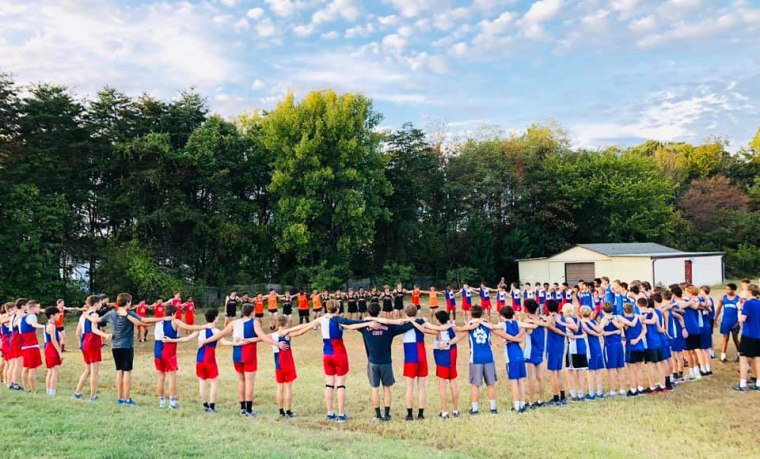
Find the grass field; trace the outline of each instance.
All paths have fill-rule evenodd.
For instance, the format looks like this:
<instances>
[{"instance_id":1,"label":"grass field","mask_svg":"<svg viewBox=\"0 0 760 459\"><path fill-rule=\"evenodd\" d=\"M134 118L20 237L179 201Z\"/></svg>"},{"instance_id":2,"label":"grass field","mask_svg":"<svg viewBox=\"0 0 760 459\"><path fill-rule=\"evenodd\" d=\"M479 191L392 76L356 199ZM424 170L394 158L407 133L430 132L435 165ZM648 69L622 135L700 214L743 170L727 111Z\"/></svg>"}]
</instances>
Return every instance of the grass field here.
<instances>
[{"instance_id":1,"label":"grass field","mask_svg":"<svg viewBox=\"0 0 760 459\"><path fill-rule=\"evenodd\" d=\"M345 332L351 368L348 380L348 423L342 425L324 422L320 335L314 331L294 340L293 346L299 377L295 384L294 409L298 418L280 422L274 399L273 362L269 346L259 345L259 369L254 407L262 416L246 420L237 415L236 376L231 364L230 347L218 348L221 384L219 402L221 413L214 415L204 414L199 403L194 368L195 343L180 344L179 394L181 410L160 409L155 395L152 343L137 343L132 395L139 407L123 407L115 405L115 376L109 349L104 349L101 373L101 399L97 404L69 399L83 364L73 339L73 323L68 326L70 351L66 353L57 398L51 399L44 394L44 373L39 375L40 394L0 392L0 448L3 457L337 457L579 457L760 457L760 392L736 393L729 386L737 382L737 363L714 363L715 376L707 380L680 385L677 390L667 395L575 403L561 408L544 408L519 415L509 412L511 404L501 348L495 347L499 372L498 397L500 413L440 421L437 385L434 376L427 380L428 400L426 421L405 422L403 380L394 388L393 421L387 424L373 424L365 370L366 358L359 333ZM469 408L466 342L460 351L459 364L462 412ZM402 346L399 338L394 344L394 363L397 379L401 379ZM428 341L428 358L433 370L431 345ZM488 407L485 395L480 402ZM730 359L736 355L730 346Z\"/></svg>"}]
</instances>

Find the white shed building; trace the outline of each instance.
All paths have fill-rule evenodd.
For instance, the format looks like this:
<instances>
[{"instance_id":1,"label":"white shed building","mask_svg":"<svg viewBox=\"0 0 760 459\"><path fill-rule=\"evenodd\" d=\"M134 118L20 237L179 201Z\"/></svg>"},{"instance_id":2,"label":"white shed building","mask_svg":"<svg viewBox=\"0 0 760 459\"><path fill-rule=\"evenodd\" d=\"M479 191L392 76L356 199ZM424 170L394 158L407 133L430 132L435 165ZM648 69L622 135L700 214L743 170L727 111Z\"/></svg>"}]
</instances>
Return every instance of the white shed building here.
<instances>
[{"instance_id":1,"label":"white shed building","mask_svg":"<svg viewBox=\"0 0 760 459\"><path fill-rule=\"evenodd\" d=\"M666 286L673 283L687 282L697 285L715 285L723 283L724 277L723 252L685 252L655 243L597 243L592 244L581 244L550 257L519 260L520 281L533 283L540 282L576 284L579 280L590 280L603 276L627 282L634 280L649 281L653 286L660 285Z\"/></svg>"}]
</instances>

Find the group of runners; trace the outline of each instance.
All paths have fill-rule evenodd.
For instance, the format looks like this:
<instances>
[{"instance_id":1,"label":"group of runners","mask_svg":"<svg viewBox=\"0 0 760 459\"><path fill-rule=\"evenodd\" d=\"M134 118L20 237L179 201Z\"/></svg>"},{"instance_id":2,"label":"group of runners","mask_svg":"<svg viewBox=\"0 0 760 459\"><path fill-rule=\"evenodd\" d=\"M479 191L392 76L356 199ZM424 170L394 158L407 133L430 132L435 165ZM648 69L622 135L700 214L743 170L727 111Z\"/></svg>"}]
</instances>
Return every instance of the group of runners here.
<instances>
[{"instance_id":1,"label":"group of runners","mask_svg":"<svg viewBox=\"0 0 760 459\"><path fill-rule=\"evenodd\" d=\"M46 325L38 324L39 301L20 299L0 306L3 360L2 380L11 391L36 391L36 373L45 355L47 395L55 396L65 346L64 313L73 309L82 311L75 330L85 365L72 397L97 401L101 348L109 341L116 369L117 404L130 406L136 404L131 397L131 373L133 369L135 330L139 341L146 341L148 326L154 329L154 359L159 407L179 408L177 388L177 346L190 340L197 343L196 368L203 410L215 414L219 382L216 346L231 346L233 366L238 376L238 396L241 416L253 417L254 382L258 368L257 342L267 343L274 354L277 404L281 418L294 418L292 386L297 377L291 341L314 329L322 335L326 420L346 423L346 381L350 363L343 337L345 330L361 332L368 359L367 372L375 421L391 421L391 387L395 385L391 346L396 335L403 340L406 420L425 419L427 366L426 335L431 335L442 418L459 417L458 342L469 341L470 416L480 414L480 390L485 384L490 413L498 413L496 387L498 376L491 337L502 343L514 411L619 396L666 393L681 382L699 380L712 374L713 327L718 323L722 337L720 360L726 363L729 338L733 338L740 360L740 379L735 391L760 390L748 371L757 376L760 364L760 287L744 278L740 287L728 283L725 294L715 302L708 287L683 284L652 288L647 282L620 282L603 278L575 285L543 284L506 285L502 280L495 289L465 285L455 290L448 286L443 291L444 308L438 309L438 292L433 288L365 290L279 294L275 291L253 297L232 292L225 300L223 325L217 309L206 309L204 325L195 325L193 300L182 301L178 293L172 300L133 304L130 294L120 293L113 304L105 296L89 296L81 308L66 307L63 301L45 309ZM427 295L431 320L420 317L422 295ZM293 302L299 311L299 325L292 325ZM263 327L264 311L270 312L268 332ZM41 352L37 329L43 330L44 344ZM459 308L463 314L459 326L455 320ZM553 396L545 401L547 383ZM411 304L404 306L404 298L411 293Z\"/></svg>"}]
</instances>

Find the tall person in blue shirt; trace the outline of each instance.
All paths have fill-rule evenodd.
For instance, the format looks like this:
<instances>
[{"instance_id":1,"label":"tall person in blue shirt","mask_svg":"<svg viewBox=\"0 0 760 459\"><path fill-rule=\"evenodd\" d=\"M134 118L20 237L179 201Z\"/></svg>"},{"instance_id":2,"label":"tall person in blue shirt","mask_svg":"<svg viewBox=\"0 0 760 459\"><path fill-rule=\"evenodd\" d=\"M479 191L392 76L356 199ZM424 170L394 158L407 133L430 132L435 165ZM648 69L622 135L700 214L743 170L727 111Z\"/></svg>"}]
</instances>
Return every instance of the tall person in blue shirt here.
<instances>
[{"instance_id":1,"label":"tall person in blue shirt","mask_svg":"<svg viewBox=\"0 0 760 459\"><path fill-rule=\"evenodd\" d=\"M588 359L588 343L587 336L576 314L576 308L572 303L568 303L563 308L562 313L567 331L573 334L573 339L568 339L568 350L566 356L566 367L568 370L568 381L570 388L571 401L580 401L584 399L584 386L587 381ZM589 393L589 399L593 397Z\"/></svg>"},{"instance_id":2,"label":"tall person in blue shirt","mask_svg":"<svg viewBox=\"0 0 760 459\"><path fill-rule=\"evenodd\" d=\"M628 369L628 380L630 385L630 389L626 396L636 396L644 392L644 381L642 367L645 357L646 343L645 339L646 333L646 329L641 322L641 316L634 313L634 304L626 302L623 307L623 315L620 320L625 326L626 352L626 365Z\"/></svg>"},{"instance_id":3,"label":"tall person in blue shirt","mask_svg":"<svg viewBox=\"0 0 760 459\"><path fill-rule=\"evenodd\" d=\"M559 300L547 300L547 309L549 313L545 320L547 332L546 349L547 370L549 373L551 380L553 399L550 404L554 406L562 405L566 404L566 397L563 385L563 380L562 373L564 368L565 348L565 343L566 339L574 339L574 336L566 331L565 324L558 312L559 310Z\"/></svg>"},{"instance_id":4,"label":"tall person in blue shirt","mask_svg":"<svg viewBox=\"0 0 760 459\"><path fill-rule=\"evenodd\" d=\"M525 302L524 307L528 315L526 322L536 325L536 329L528 330L529 335L525 343L524 351L527 374L527 392L528 408L542 407L544 405L543 396L545 392L545 381L543 375L542 364L544 360L544 354L546 342L546 328L545 323L539 316L543 306L535 301L529 300Z\"/></svg>"},{"instance_id":5,"label":"tall person in blue shirt","mask_svg":"<svg viewBox=\"0 0 760 459\"><path fill-rule=\"evenodd\" d=\"M499 312L504 321L498 328L493 330L494 334L504 337L502 333L508 337L504 351L507 370L507 375L511 385L512 398L513 402L513 411L520 413L526 411L525 392L525 379L527 375L525 361L525 355L520 345L524 338L527 329L533 330L538 326L534 323L519 321L514 318L514 310L509 306L504 306ZM530 299L531 303L535 303L535 299Z\"/></svg>"},{"instance_id":6,"label":"tall person in blue shirt","mask_svg":"<svg viewBox=\"0 0 760 459\"><path fill-rule=\"evenodd\" d=\"M716 320L720 320L720 333L722 336L720 360L723 364L727 362L727 349L730 335L738 353L739 345L739 334L738 309L740 298L736 293L737 287L733 282L726 285L726 292L718 301L716 313Z\"/></svg>"},{"instance_id":7,"label":"tall person in blue shirt","mask_svg":"<svg viewBox=\"0 0 760 459\"><path fill-rule=\"evenodd\" d=\"M748 367L752 365L753 374L757 377L760 372L760 298L760 287L756 284L749 284L747 292L747 296L741 308L739 315L739 322L742 327L742 332L740 346L740 381L738 385L733 387L736 391L747 391ZM756 380L752 390L760 390L760 386Z\"/></svg>"},{"instance_id":8,"label":"tall person in blue shirt","mask_svg":"<svg viewBox=\"0 0 760 459\"><path fill-rule=\"evenodd\" d=\"M374 421L381 422L389 422L391 418L391 403L392 397L391 388L395 383L392 365L391 345L394 337L410 330L414 327L408 319L396 320L385 320L383 324L376 321L380 313L380 304L373 303L368 307L369 321L361 322L346 320L338 321L344 328L358 331L362 334L368 358L367 374L371 388L371 399L375 414ZM380 410L380 390L382 386L384 397L384 414Z\"/></svg>"}]
</instances>

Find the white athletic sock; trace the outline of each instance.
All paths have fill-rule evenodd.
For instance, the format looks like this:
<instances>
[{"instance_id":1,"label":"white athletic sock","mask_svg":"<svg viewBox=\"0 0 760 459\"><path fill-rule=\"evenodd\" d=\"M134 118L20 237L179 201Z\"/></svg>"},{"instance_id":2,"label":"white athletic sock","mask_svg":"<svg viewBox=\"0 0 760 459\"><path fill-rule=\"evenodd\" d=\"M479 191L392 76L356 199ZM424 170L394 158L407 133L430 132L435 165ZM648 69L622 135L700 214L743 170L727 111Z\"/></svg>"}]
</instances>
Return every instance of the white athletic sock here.
<instances>
[{"instance_id":1,"label":"white athletic sock","mask_svg":"<svg viewBox=\"0 0 760 459\"><path fill-rule=\"evenodd\" d=\"M526 402L525 401L521 401L519 402L520 408L521 410L525 408L526 404Z\"/></svg>"},{"instance_id":2,"label":"white athletic sock","mask_svg":"<svg viewBox=\"0 0 760 459\"><path fill-rule=\"evenodd\" d=\"M579 390L578 392L577 390L577 395L579 398L583 398L584 396L584 392L583 390Z\"/></svg>"},{"instance_id":3,"label":"white athletic sock","mask_svg":"<svg viewBox=\"0 0 760 459\"><path fill-rule=\"evenodd\" d=\"M721 353L720 356L721 360L723 360L727 358L726 353Z\"/></svg>"},{"instance_id":4,"label":"white athletic sock","mask_svg":"<svg viewBox=\"0 0 760 459\"><path fill-rule=\"evenodd\" d=\"M664 389L665 389L665 385L661 382L658 383L659 388Z\"/></svg>"},{"instance_id":5,"label":"white athletic sock","mask_svg":"<svg viewBox=\"0 0 760 459\"><path fill-rule=\"evenodd\" d=\"M442 417L446 417L448 416L448 412L446 411L444 411L441 413Z\"/></svg>"},{"instance_id":6,"label":"white athletic sock","mask_svg":"<svg viewBox=\"0 0 760 459\"><path fill-rule=\"evenodd\" d=\"M639 392L643 392L644 388L642 386L638 386L638 390Z\"/></svg>"},{"instance_id":7,"label":"white athletic sock","mask_svg":"<svg viewBox=\"0 0 760 459\"><path fill-rule=\"evenodd\" d=\"M746 388L747 386L747 380L745 379L740 379L739 387L740 386L742 388Z\"/></svg>"},{"instance_id":8,"label":"white athletic sock","mask_svg":"<svg viewBox=\"0 0 760 459\"><path fill-rule=\"evenodd\" d=\"M479 403L477 402L472 402L472 411L475 412L479 411Z\"/></svg>"},{"instance_id":9,"label":"white athletic sock","mask_svg":"<svg viewBox=\"0 0 760 459\"><path fill-rule=\"evenodd\" d=\"M497 408L497 404L496 400L491 400L489 401L490 405L490 409L492 410L496 410Z\"/></svg>"},{"instance_id":10,"label":"white athletic sock","mask_svg":"<svg viewBox=\"0 0 760 459\"><path fill-rule=\"evenodd\" d=\"M637 388L633 386L632 386L630 390L632 391L630 392L635 392L633 393L637 392Z\"/></svg>"},{"instance_id":11,"label":"white athletic sock","mask_svg":"<svg viewBox=\"0 0 760 459\"><path fill-rule=\"evenodd\" d=\"M520 409L520 402L518 401L514 401L513 404L515 411L516 411Z\"/></svg>"},{"instance_id":12,"label":"white athletic sock","mask_svg":"<svg viewBox=\"0 0 760 459\"><path fill-rule=\"evenodd\" d=\"M711 365L712 364L708 363L706 365L706 370L707 372L711 372Z\"/></svg>"},{"instance_id":13,"label":"white athletic sock","mask_svg":"<svg viewBox=\"0 0 760 459\"><path fill-rule=\"evenodd\" d=\"M597 395L603 395L603 388L601 385L597 387Z\"/></svg>"},{"instance_id":14,"label":"white athletic sock","mask_svg":"<svg viewBox=\"0 0 760 459\"><path fill-rule=\"evenodd\" d=\"M576 391L572 389L570 391L571 398L572 397L574 398L576 395Z\"/></svg>"},{"instance_id":15,"label":"white athletic sock","mask_svg":"<svg viewBox=\"0 0 760 459\"><path fill-rule=\"evenodd\" d=\"M333 411L328 411L327 415L330 416L334 416L335 414L335 412Z\"/></svg>"},{"instance_id":16,"label":"white athletic sock","mask_svg":"<svg viewBox=\"0 0 760 459\"><path fill-rule=\"evenodd\" d=\"M593 395L594 393L594 389L593 385L589 385L588 390L588 394Z\"/></svg>"}]
</instances>

